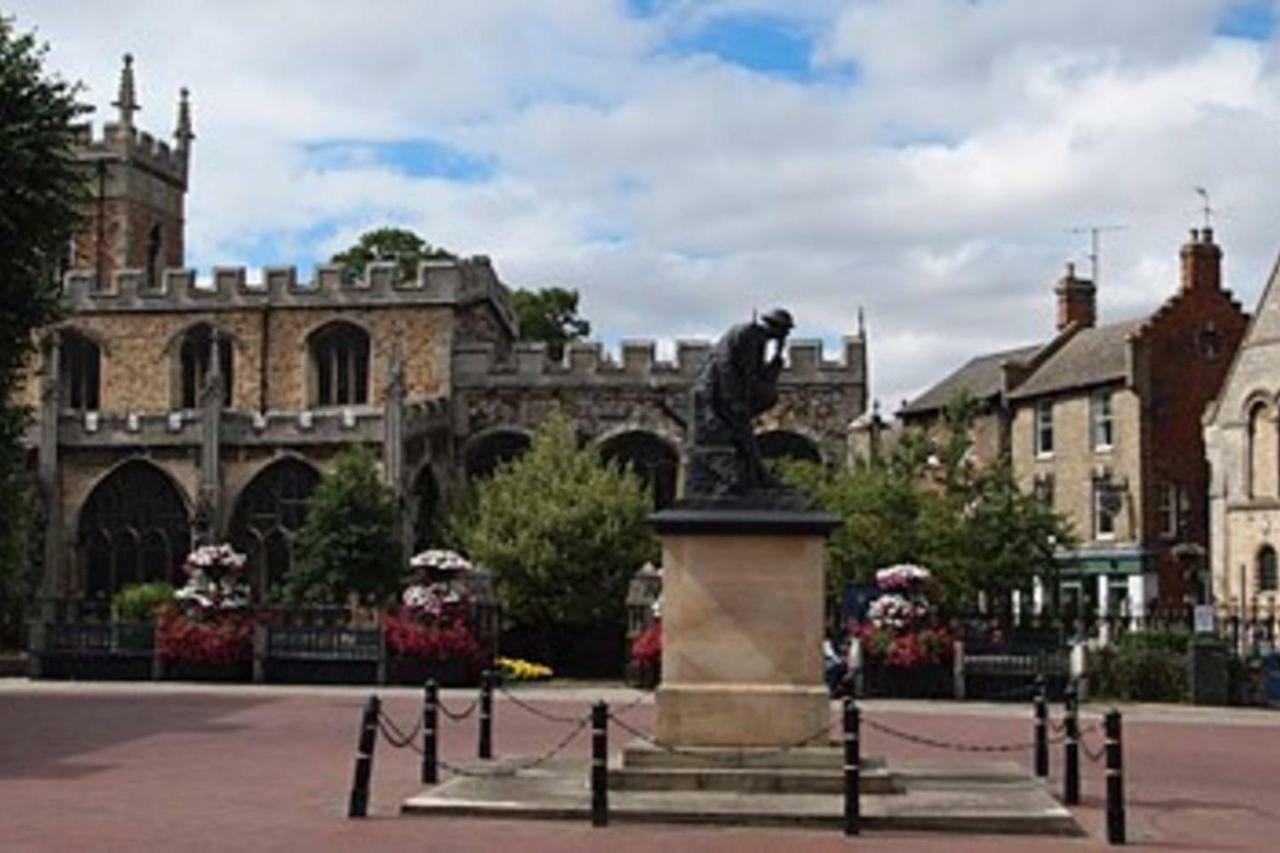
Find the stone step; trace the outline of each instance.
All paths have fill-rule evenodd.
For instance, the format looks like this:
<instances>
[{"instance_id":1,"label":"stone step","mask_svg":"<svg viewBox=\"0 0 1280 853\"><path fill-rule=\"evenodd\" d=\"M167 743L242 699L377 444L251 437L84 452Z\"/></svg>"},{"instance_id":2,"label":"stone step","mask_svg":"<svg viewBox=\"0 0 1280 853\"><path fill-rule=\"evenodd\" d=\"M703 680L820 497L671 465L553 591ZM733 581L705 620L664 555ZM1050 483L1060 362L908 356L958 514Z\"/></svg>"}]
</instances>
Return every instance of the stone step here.
<instances>
[{"instance_id":1,"label":"stone step","mask_svg":"<svg viewBox=\"0 0 1280 853\"><path fill-rule=\"evenodd\" d=\"M809 769L742 767L693 768L689 767L623 767L610 770L609 789L623 791L727 791L748 794L841 794L844 789L843 773L836 769ZM861 771L859 783L862 794L893 794L900 790L890 772L883 768Z\"/></svg>"},{"instance_id":2,"label":"stone step","mask_svg":"<svg viewBox=\"0 0 1280 853\"><path fill-rule=\"evenodd\" d=\"M665 748L648 742L636 740L630 743L623 750L623 766L627 768L724 768L731 767L754 768L829 770L838 771L843 768L843 749L835 746L807 746L788 749L697 747ZM863 772L885 767L885 761L881 757L862 757Z\"/></svg>"}]
</instances>

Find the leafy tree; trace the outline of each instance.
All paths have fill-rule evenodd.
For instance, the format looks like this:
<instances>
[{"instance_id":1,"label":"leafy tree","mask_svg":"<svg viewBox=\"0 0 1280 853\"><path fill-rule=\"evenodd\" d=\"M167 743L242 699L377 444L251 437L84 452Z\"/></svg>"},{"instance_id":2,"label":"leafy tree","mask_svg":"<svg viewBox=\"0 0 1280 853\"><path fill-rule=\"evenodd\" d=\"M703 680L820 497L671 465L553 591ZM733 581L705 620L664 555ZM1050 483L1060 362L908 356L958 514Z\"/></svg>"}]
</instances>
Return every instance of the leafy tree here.
<instances>
[{"instance_id":1,"label":"leafy tree","mask_svg":"<svg viewBox=\"0 0 1280 853\"><path fill-rule=\"evenodd\" d=\"M395 533L396 515L393 496L382 482L375 459L368 449L356 448L342 452L335 458L332 468L324 473L311 498L306 519L297 539L295 557L284 583L285 596L289 601L322 604L343 603L352 593L367 603L381 602L398 590L403 569L403 555Z\"/></svg>"},{"instance_id":2,"label":"leafy tree","mask_svg":"<svg viewBox=\"0 0 1280 853\"><path fill-rule=\"evenodd\" d=\"M45 73L44 64L47 48L37 44L32 35L15 32L13 20L0 15L0 307L0 455L0 549L0 629L19 624L26 594L27 526L22 520L28 518L30 508L21 441L29 413L15 402L32 348L34 331L58 317L56 276L77 226L85 185L74 155L74 125L87 108L77 100L81 87Z\"/></svg>"},{"instance_id":3,"label":"leafy tree","mask_svg":"<svg viewBox=\"0 0 1280 853\"><path fill-rule=\"evenodd\" d=\"M807 463L790 463L783 468L784 477L812 493L820 506L840 516L845 524L828 540L828 578L834 594L848 581L872 582L875 570L898 562L915 562L933 570L944 604L970 606L982 591L994 602L1004 600L1009 592L1029 586L1033 577L1053 573L1052 540L1063 546L1074 541L1069 524L1038 498L1022 493L1007 459L981 469L971 462L971 428L978 409L974 400L961 396L943 411L944 427L935 441L922 433L907 433L891 456L850 470L827 469Z\"/></svg>"},{"instance_id":4,"label":"leafy tree","mask_svg":"<svg viewBox=\"0 0 1280 853\"><path fill-rule=\"evenodd\" d=\"M399 265L399 272L402 280L416 280L420 262L425 260L450 259L456 257L445 249L433 246L411 230L392 227L383 227L364 232L354 245L332 257L331 262L344 265L344 275L350 280L356 280L362 276L367 265L374 261L396 261Z\"/></svg>"},{"instance_id":5,"label":"leafy tree","mask_svg":"<svg viewBox=\"0 0 1280 853\"><path fill-rule=\"evenodd\" d=\"M535 290L517 289L512 295L512 306L518 321L521 340L546 342L550 358L561 359L566 344L590 335L590 321L578 316L579 295L577 291L556 287Z\"/></svg>"},{"instance_id":6,"label":"leafy tree","mask_svg":"<svg viewBox=\"0 0 1280 853\"><path fill-rule=\"evenodd\" d=\"M570 421L558 413L550 418L535 437L530 452L501 467L493 477L475 484L473 498L449 519L454 540L475 561L493 570L504 613L522 635L535 638L533 644L559 662L581 633L601 629L620 640L625 628L625 596L631 576L645 561L657 557L656 540L645 521L652 504L640 480L631 473L602 464L595 450L579 448Z\"/></svg>"}]
</instances>

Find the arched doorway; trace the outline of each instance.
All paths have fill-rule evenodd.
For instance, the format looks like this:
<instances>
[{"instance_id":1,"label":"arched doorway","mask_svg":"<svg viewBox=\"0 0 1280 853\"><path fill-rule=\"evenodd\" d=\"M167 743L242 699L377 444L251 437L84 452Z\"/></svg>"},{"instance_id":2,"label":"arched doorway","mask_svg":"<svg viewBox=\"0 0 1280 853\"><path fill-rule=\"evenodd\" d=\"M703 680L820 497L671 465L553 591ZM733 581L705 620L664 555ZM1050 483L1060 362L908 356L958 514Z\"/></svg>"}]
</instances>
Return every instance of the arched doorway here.
<instances>
[{"instance_id":1,"label":"arched doorway","mask_svg":"<svg viewBox=\"0 0 1280 853\"><path fill-rule=\"evenodd\" d=\"M763 458L767 461L787 459L818 464L822 462L821 454L814 442L802 434L788 430L773 430L757 434L757 441Z\"/></svg>"},{"instance_id":2,"label":"arched doorway","mask_svg":"<svg viewBox=\"0 0 1280 853\"><path fill-rule=\"evenodd\" d=\"M651 495L656 508L663 509L675 501L679 469L679 457L677 452L669 443L653 433L641 430L632 430L608 438L600 446L600 458L607 464L614 464L633 471L640 478Z\"/></svg>"},{"instance_id":3,"label":"arched doorway","mask_svg":"<svg viewBox=\"0 0 1280 853\"><path fill-rule=\"evenodd\" d=\"M465 468L468 478L486 478L493 475L501 465L519 457L529 450L532 441L526 433L513 429L496 429L477 438L470 443L465 454Z\"/></svg>"},{"instance_id":4,"label":"arched doorway","mask_svg":"<svg viewBox=\"0 0 1280 853\"><path fill-rule=\"evenodd\" d=\"M321 477L314 467L298 459L287 458L272 463L260 471L242 491L237 501L229 531L229 539L234 548L247 555L247 576L254 594L257 598L284 578L292 562L294 538L303 525L310 497Z\"/></svg>"},{"instance_id":5,"label":"arched doorway","mask_svg":"<svg viewBox=\"0 0 1280 853\"><path fill-rule=\"evenodd\" d=\"M191 547L190 518L183 498L171 479L151 462L132 460L119 466L95 486L84 505L78 523L77 549L84 576L86 598L104 600L129 584L156 581L182 582L177 572Z\"/></svg>"}]
</instances>

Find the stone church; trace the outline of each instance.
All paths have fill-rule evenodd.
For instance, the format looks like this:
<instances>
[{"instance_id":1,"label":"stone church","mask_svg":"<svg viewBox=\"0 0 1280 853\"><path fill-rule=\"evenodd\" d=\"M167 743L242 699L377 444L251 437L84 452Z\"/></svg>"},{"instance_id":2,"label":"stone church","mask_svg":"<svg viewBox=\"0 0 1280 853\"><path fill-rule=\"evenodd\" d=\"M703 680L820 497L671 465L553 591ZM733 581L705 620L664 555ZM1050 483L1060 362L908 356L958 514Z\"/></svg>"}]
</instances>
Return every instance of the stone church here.
<instances>
[{"instance_id":1,"label":"stone church","mask_svg":"<svg viewBox=\"0 0 1280 853\"><path fill-rule=\"evenodd\" d=\"M135 126L138 107L130 58L125 58L113 120L97 135L85 125L77 142L90 192L84 228L70 249L70 267L62 279L66 318L42 334L24 394L34 413L29 442L45 515L41 595L50 602L101 603L126 584L171 577L194 541L228 541L249 555L253 588L264 591L284 574L311 493L333 454L354 444L372 449L398 502L406 545L423 546L443 508L469 477L483 476L528 447L533 430L555 409L569 415L583 442L639 472L660 506L679 492L688 391L710 348L709 341L678 342L674 362L658 361L653 341L624 342L617 358L596 343L574 342L561 360L550 360L543 344L520 342L507 288L486 256L426 262L406 281L394 262L373 263L354 281L338 266L322 265L305 281L291 267L267 267L256 277L237 267L218 267L204 278L184 266L184 204L195 139L187 93L180 96L172 145ZM795 456L836 464L845 459L848 425L865 411L867 393L865 340L860 332L845 339L839 360L826 360L820 341L792 341L782 381L782 401L762 427L761 444L767 456Z\"/></svg>"}]
</instances>

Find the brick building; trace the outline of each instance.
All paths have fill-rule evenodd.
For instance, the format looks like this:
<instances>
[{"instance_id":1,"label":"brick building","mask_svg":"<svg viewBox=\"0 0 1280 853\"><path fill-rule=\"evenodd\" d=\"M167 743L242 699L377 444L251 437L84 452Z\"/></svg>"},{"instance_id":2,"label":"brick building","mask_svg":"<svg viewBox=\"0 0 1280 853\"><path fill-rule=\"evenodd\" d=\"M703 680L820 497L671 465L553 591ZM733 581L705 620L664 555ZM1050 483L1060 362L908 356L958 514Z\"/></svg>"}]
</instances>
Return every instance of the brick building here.
<instances>
[{"instance_id":1,"label":"brick building","mask_svg":"<svg viewBox=\"0 0 1280 853\"><path fill-rule=\"evenodd\" d=\"M1154 602L1181 603L1187 590L1183 577L1208 550L1208 475L1200 418L1215 398L1249 318L1221 283L1221 251L1210 228L1195 230L1181 250L1181 279L1178 291L1148 317L1097 326L1094 283L1078 277L1070 265L1055 289L1058 307L1057 334L1042 344L976 358L902 409L903 423L934 430L940 408L957 390L966 389L983 403L974 450L978 462L1008 453L1021 486L1041 495L1073 523L1079 547L1058 550L1060 596L1066 611L1140 615Z\"/></svg>"},{"instance_id":2,"label":"brick building","mask_svg":"<svg viewBox=\"0 0 1280 853\"><path fill-rule=\"evenodd\" d=\"M78 141L91 196L85 229L71 247L72 267L64 276L65 320L42 334L24 393L36 415L29 436L45 514L41 594L53 601L101 600L130 582L169 577L194 540L227 540L250 555L251 580L259 591L280 578L290 562L293 538L324 465L341 448L359 444L375 450L401 509L402 535L409 546L426 542L434 520L465 477L484 474L528 446L531 433L553 408L569 413L584 442L595 444L605 458L634 466L660 503L670 502L679 488L686 394L710 347L707 342L681 342L674 364L656 360L654 342L624 342L619 360L592 343L571 344L563 362L549 359L543 345L519 342L506 288L486 257L423 262L415 277L404 281L395 262L373 263L353 282L339 266L319 266L312 281L301 281L292 267L268 267L253 281L242 268L218 267L205 281L183 266L184 203L194 139L190 106L182 92L172 147L135 128L137 106L131 62L126 56L113 121L96 137L86 125ZM841 362L825 360L818 341L794 341L781 382L782 397L761 438L766 453L839 462L845 452L847 425L866 408L865 342L860 335L846 338Z\"/></svg>"}]
</instances>

